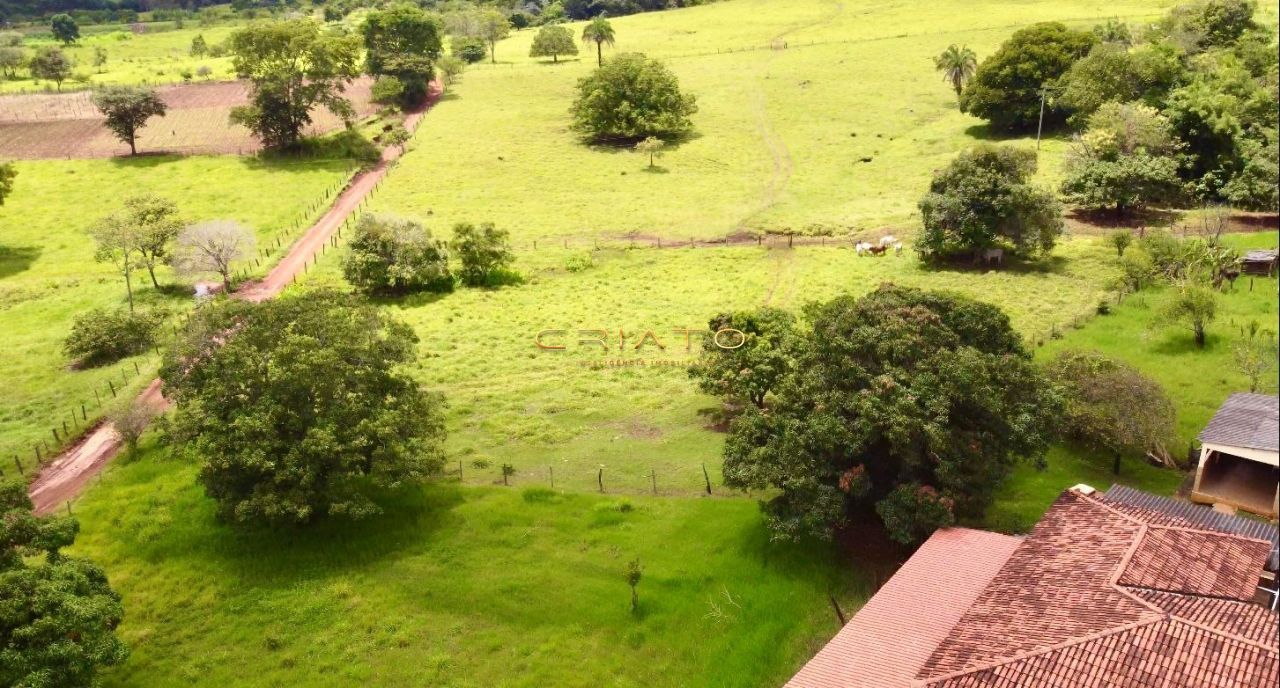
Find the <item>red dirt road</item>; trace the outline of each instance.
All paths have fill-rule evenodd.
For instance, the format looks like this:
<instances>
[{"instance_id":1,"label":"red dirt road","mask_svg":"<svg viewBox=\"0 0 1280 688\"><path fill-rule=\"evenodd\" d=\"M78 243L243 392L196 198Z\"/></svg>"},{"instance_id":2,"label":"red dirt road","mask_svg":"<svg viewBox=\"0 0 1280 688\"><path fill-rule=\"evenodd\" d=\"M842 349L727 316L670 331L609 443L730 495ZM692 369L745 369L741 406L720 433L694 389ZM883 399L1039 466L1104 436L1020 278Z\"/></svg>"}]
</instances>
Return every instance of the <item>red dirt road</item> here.
<instances>
[{"instance_id":1,"label":"red dirt road","mask_svg":"<svg viewBox=\"0 0 1280 688\"><path fill-rule=\"evenodd\" d=\"M381 162L354 177L343 192L339 194L330 208L291 248L289 252L268 274L262 281L242 286L232 297L258 302L274 297L304 271L304 267L337 232L348 215L354 212L386 174L402 151L394 149L386 149ZM93 477L104 469L106 465L120 450L121 442L118 434L110 423L102 422L65 452L42 467L29 489L37 514L49 513L61 504L77 496ZM152 381L138 399L159 411L168 408L169 402L162 396L160 379ZM409 114L403 123L409 131L415 130L425 111L433 105L440 95L440 86L436 84L425 110Z\"/></svg>"}]
</instances>

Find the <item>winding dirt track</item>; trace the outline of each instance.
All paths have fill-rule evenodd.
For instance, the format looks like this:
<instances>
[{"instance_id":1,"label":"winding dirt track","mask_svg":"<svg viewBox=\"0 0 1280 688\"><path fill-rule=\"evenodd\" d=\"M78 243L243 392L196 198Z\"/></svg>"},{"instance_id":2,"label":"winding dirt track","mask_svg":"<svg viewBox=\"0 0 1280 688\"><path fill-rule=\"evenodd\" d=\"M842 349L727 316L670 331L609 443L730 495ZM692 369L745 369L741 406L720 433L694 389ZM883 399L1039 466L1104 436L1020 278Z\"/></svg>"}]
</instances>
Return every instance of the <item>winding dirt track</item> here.
<instances>
[{"instance_id":1,"label":"winding dirt track","mask_svg":"<svg viewBox=\"0 0 1280 688\"><path fill-rule=\"evenodd\" d=\"M384 150L382 160L373 167L355 175L327 212L294 243L289 252L261 281L243 285L232 297L258 302L274 297L304 271L304 267L337 232L346 218L353 213L387 173L402 151L390 148ZM61 455L44 465L28 489L37 514L49 513L63 503L77 496L93 477L99 473L120 450L121 442L119 435L110 423L102 422ZM161 394L161 381L157 379L151 382L138 398L159 412L169 407L169 403ZM407 115L404 125L410 132L414 131L425 113L439 98L442 86L434 84L427 104L423 110Z\"/></svg>"}]
</instances>

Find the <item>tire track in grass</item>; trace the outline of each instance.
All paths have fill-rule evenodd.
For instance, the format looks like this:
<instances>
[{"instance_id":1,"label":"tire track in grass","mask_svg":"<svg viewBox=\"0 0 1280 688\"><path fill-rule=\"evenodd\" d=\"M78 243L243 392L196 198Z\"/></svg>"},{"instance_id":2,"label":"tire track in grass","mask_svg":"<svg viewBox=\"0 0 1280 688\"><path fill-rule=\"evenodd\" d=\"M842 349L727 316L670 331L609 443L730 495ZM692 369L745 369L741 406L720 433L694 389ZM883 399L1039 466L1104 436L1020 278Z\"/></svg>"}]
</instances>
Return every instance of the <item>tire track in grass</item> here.
<instances>
[{"instance_id":1,"label":"tire track in grass","mask_svg":"<svg viewBox=\"0 0 1280 688\"><path fill-rule=\"evenodd\" d=\"M764 61L755 78L756 88L751 97L751 110L756 122L756 128L771 158L772 169L768 180L762 190L760 205L740 220L730 230L741 231L749 228L750 223L775 205L786 188L794 169L793 159L785 142L774 128L769 117L763 81L768 78L769 69L779 53L786 50L785 38L795 33L830 23L844 11L844 3L836 2L832 11L816 19L795 25L775 35L769 42L774 48ZM779 42L784 47L778 48Z\"/></svg>"},{"instance_id":2,"label":"tire track in grass","mask_svg":"<svg viewBox=\"0 0 1280 688\"><path fill-rule=\"evenodd\" d=\"M246 284L232 296L255 302L275 297L305 270L305 266L337 232L346 218L356 210L388 172L403 150L386 149L380 162L371 168L356 174L322 217L303 234L263 280ZM42 467L28 489L36 514L46 514L78 495L95 475L99 474L119 452L122 444L119 434L109 422L103 421L70 447ZM136 400L158 411L166 410L170 404L161 393L161 380L155 379ZM423 116L439 99L441 88L437 82L427 104L422 110L408 115L404 122L404 127L413 133Z\"/></svg>"}]
</instances>

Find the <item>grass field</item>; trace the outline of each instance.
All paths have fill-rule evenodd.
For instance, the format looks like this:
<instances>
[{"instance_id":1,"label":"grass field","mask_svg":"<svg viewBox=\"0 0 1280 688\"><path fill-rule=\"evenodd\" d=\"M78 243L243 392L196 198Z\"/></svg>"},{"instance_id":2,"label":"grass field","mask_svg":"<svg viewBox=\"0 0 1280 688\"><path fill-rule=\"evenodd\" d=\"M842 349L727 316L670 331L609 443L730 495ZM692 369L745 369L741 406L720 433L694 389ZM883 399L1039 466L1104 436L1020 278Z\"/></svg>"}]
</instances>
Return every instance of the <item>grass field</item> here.
<instances>
[{"instance_id":1,"label":"grass field","mask_svg":"<svg viewBox=\"0 0 1280 688\"><path fill-rule=\"evenodd\" d=\"M221 80L235 78L230 57L190 56L191 41L198 35L202 35L210 46L225 41L236 27L232 23L199 28L191 21L185 28L133 34L124 26L115 29L86 32L78 42L63 49L74 61L74 78L63 84L63 91L98 84L174 84L183 82L182 72L187 71L194 75L201 66L208 66L211 72L207 79ZM26 78L0 80L0 93L55 90L55 84ZM28 53L44 45L60 45L47 34L40 38L26 41ZM107 63L100 67L93 66L96 48L107 50ZM29 76L24 69L19 76Z\"/></svg>"},{"instance_id":2,"label":"grass field","mask_svg":"<svg viewBox=\"0 0 1280 688\"><path fill-rule=\"evenodd\" d=\"M1066 20L1083 27L1115 15L1133 22L1163 14L1173 0L1050 2L978 0L959 9L950 3L734 0L699 7L616 18L617 46L605 54L635 50L664 60L698 101L694 137L668 150L657 173L646 171L640 156L628 150L583 145L567 128L576 81L595 67L594 48L584 48L578 60L556 63L527 57L534 30L519 31L497 46L498 65L473 65L417 133L417 150L409 155L374 207L432 219L444 228L459 220L493 220L521 238L614 236L633 233L677 239L719 237L744 229L801 231L813 225L838 231L912 227L917 220L915 206L933 170L943 166L961 149L990 136L980 120L958 112L954 94L933 69L932 58L951 43L968 44L983 59L1019 26L1043 20ZM1046 140L1041 161L1043 183L1056 181L1066 141L1062 137ZM1033 147L1033 139L1021 138L1012 144Z\"/></svg>"},{"instance_id":3,"label":"grass field","mask_svg":"<svg viewBox=\"0 0 1280 688\"><path fill-rule=\"evenodd\" d=\"M1113 272L1109 250L1093 238L1064 243L1057 260L1044 270L954 271L925 269L912 255L861 259L848 247L763 248L751 247L591 250L554 246L519 251L519 266L529 283L493 291L464 289L441 298L421 297L386 304L389 311L413 325L422 339L418 375L425 385L444 392L450 401L450 448L468 482L488 483L499 479L502 462L517 467L516 482L548 485L554 473L557 486L595 490L601 478L613 490L665 492L691 494L704 488L703 463L718 484L721 434L706 428L700 410L719 407L715 399L700 394L683 369L696 355L672 329L702 326L719 311L752 308L765 304L797 310L806 302L845 293L863 293L884 282L951 290L999 303L1009 312L1018 330L1040 340L1093 312ZM345 288L335 259L327 259L301 283ZM609 329L610 351L576 343L575 329ZM570 329L558 340L570 346L566 351L539 350L533 339L542 329ZM591 255L592 268L570 273L564 267L570 256ZM633 345L651 329L667 349L647 344L638 352ZM610 367L608 361L641 359L650 365ZM626 351L618 351L618 329L629 333Z\"/></svg>"},{"instance_id":4,"label":"grass field","mask_svg":"<svg viewBox=\"0 0 1280 688\"><path fill-rule=\"evenodd\" d=\"M1161 291L1129 297L1108 316L1093 316L1116 274L1113 251L1096 237L1067 237L1044 265L988 270L926 270L911 255L859 259L847 244L656 248L653 243L722 237L743 230L822 229L911 235L915 202L934 169L988 132L962 113L928 59L954 41L987 55L1018 26L1046 19L1093 21L1158 16L1173 0L977 1L963 7L910 1L728 0L708 6L614 19L619 47L663 57L700 101L696 136L669 151L655 174L632 152L582 146L566 129L573 83L593 66L592 56L554 66L525 58L532 32L519 32L498 46L499 65L475 65L422 123L410 152L386 178L368 208L421 218L442 239L456 220L494 221L512 232L523 285L381 302L422 337L414 376L448 398L450 476L391 496L386 514L368 523L245 534L218 523L191 467L147 440L140 456L118 460L74 506L83 530L74 550L101 563L124 598L130 661L104 675L106 686L228 685L273 686L777 686L837 630L828 595L852 613L901 554L860 542L841 556L831 546L770 546L754 496L731 495L719 484L722 435L707 426L718 400L698 393L682 367L693 357L673 328L702 326L716 312L768 304L792 309L843 293L864 293L884 281L956 291L1000 305L1042 358L1066 347L1095 347L1132 361L1162 381L1176 400L1183 441L1241 380L1230 365L1230 341L1241 320L1276 314L1275 280L1236 285L1203 353L1160 319ZM0 213L0 307L21 348L0 367L11 389L0 416L0 450L19 451L49 430L42 417L78 400L100 373L68 371L59 346L75 311L123 301L119 280L92 259L81 227L139 185L179 197L194 216L234 214L269 238L292 224L346 170L335 164L278 168L230 158L157 159L19 164L19 187ZM1024 531L1062 490L1080 481L1107 488L1111 462L1059 445L1043 471L1020 466L978 527ZM1170 494L1183 476L1128 458L1119 479L1140 488ZM332 250L302 279L302 287L345 286ZM644 563L639 614L630 614L623 570L632 557ZM566 352L539 351L533 339L543 329L565 329ZM1052 183L1065 140L1047 140L1040 179ZM573 342L579 328L609 330L609 352ZM146 303L181 308L187 299L140 288ZM1240 245L1275 245L1277 234L1229 237ZM667 345L631 348L650 329ZM503 462L517 468L510 487L498 485ZM702 498L705 467L716 494ZM632 345L618 351L619 329Z\"/></svg>"},{"instance_id":5,"label":"grass field","mask_svg":"<svg viewBox=\"0 0 1280 688\"><path fill-rule=\"evenodd\" d=\"M308 206L318 204L349 173L347 162L269 163L231 157L144 157L114 160L18 162L14 193L0 209L0 314L5 326L5 353L0 359L0 376L6 387L0 407L0 455L4 470L12 470L14 454L30 465L37 442L55 443L51 429L66 421L72 429L86 425L84 417L72 422L70 412L84 402L90 423L99 413L96 399L110 400L108 381L127 395L151 377L156 356L142 356L103 368L72 370L61 346L76 314L94 307L122 307L126 304L123 280L110 264L94 262L94 244L84 231L94 220L116 209L127 194L150 192L173 199L189 221L231 217L255 229L264 248L281 232L295 232ZM144 273L133 277L139 307L182 311L191 305L190 285L155 291ZM158 272L162 285L174 285L175 278L167 268Z\"/></svg>"},{"instance_id":6,"label":"grass field","mask_svg":"<svg viewBox=\"0 0 1280 688\"><path fill-rule=\"evenodd\" d=\"M209 502L193 483L194 471L152 453L116 469L75 508L85 526L74 549L105 565L129 612L121 633L133 653L127 665L106 674L104 685L377 686L777 686L839 627L827 596L834 595L845 609L856 608L872 584L864 570L821 550L770 546L755 503L744 500L594 497L541 490L459 488L445 483L402 493L383 517L357 526L239 535L214 522ZM625 563L637 557L644 568L638 614L631 615Z\"/></svg>"}]
</instances>

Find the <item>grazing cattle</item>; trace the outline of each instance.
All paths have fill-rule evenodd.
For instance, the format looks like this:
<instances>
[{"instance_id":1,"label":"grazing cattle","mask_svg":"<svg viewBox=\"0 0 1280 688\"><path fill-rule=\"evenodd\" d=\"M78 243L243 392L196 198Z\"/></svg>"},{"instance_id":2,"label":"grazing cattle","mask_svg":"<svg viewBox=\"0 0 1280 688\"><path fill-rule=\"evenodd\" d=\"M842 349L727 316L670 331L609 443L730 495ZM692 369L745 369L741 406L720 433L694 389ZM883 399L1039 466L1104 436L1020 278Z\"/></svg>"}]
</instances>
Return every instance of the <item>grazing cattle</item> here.
<instances>
[{"instance_id":1,"label":"grazing cattle","mask_svg":"<svg viewBox=\"0 0 1280 688\"><path fill-rule=\"evenodd\" d=\"M900 242L894 242L891 247L894 249L895 255L901 255L904 249L904 245Z\"/></svg>"},{"instance_id":2,"label":"grazing cattle","mask_svg":"<svg viewBox=\"0 0 1280 688\"><path fill-rule=\"evenodd\" d=\"M882 237L881 238L879 244L886 247L898 243L896 239L893 235L887 235Z\"/></svg>"},{"instance_id":3,"label":"grazing cattle","mask_svg":"<svg viewBox=\"0 0 1280 688\"><path fill-rule=\"evenodd\" d=\"M871 255L878 256L882 256L886 254L888 250L888 246L873 246L868 249L868 251Z\"/></svg>"},{"instance_id":4,"label":"grazing cattle","mask_svg":"<svg viewBox=\"0 0 1280 688\"><path fill-rule=\"evenodd\" d=\"M998 265L1003 265L1003 249L995 248L990 248L982 251L981 255L982 261L986 264L996 263Z\"/></svg>"},{"instance_id":5,"label":"grazing cattle","mask_svg":"<svg viewBox=\"0 0 1280 688\"><path fill-rule=\"evenodd\" d=\"M861 256L866 254L872 247L870 243L863 241L858 241L855 245L855 250L857 255Z\"/></svg>"}]
</instances>

